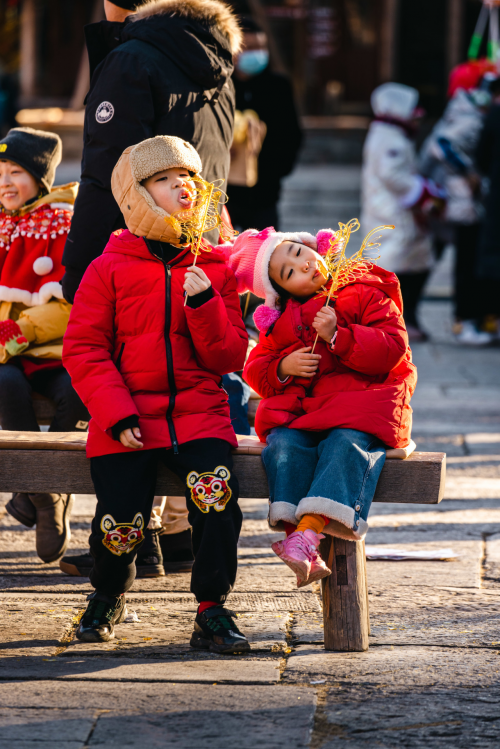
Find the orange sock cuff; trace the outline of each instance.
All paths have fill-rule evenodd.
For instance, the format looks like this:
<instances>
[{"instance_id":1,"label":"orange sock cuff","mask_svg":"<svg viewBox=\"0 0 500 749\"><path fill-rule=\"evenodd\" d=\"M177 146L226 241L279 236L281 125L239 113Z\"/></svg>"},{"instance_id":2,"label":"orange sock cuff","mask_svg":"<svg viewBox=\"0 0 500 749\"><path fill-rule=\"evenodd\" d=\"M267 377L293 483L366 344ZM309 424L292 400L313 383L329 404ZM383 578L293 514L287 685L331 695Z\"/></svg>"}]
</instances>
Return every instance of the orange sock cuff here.
<instances>
[{"instance_id":1,"label":"orange sock cuff","mask_svg":"<svg viewBox=\"0 0 500 749\"><path fill-rule=\"evenodd\" d=\"M323 516L314 514L304 514L300 520L296 530L299 531L311 530L318 534L322 532L326 524L326 520Z\"/></svg>"}]
</instances>

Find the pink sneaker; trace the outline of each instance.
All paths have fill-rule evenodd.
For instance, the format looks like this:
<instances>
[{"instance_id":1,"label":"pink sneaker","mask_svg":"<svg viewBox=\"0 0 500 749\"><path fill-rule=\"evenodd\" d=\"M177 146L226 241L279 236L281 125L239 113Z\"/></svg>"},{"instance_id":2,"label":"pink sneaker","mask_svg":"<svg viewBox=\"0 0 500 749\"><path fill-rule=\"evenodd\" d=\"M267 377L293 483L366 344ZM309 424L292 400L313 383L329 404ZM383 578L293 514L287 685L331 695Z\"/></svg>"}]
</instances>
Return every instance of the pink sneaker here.
<instances>
[{"instance_id":1,"label":"pink sneaker","mask_svg":"<svg viewBox=\"0 0 500 749\"><path fill-rule=\"evenodd\" d=\"M304 532L300 531L294 532L284 540L272 544L272 549L293 571L297 576L297 580L302 582L308 580L311 570L311 566L313 559L313 552L317 547L322 536L314 533L313 531L308 530Z\"/></svg>"},{"instance_id":2,"label":"pink sneaker","mask_svg":"<svg viewBox=\"0 0 500 749\"><path fill-rule=\"evenodd\" d=\"M297 577L297 588L300 588L310 584L316 580L318 580L330 575L331 571L327 566L317 550L320 540L325 536L322 534L315 534L317 539L317 544L311 551L312 556L310 573L306 580L300 580ZM309 533L313 533L312 531L308 531Z\"/></svg>"}]
</instances>

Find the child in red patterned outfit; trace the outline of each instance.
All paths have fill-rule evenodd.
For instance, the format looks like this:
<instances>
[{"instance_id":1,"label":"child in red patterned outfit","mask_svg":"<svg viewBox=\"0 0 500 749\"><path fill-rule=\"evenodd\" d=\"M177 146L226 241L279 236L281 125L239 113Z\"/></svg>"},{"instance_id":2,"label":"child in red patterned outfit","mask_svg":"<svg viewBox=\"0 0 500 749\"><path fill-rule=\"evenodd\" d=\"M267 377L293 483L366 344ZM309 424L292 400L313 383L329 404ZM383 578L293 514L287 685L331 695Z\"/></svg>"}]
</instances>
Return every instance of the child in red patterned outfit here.
<instances>
[{"instance_id":1,"label":"child in red patterned outfit","mask_svg":"<svg viewBox=\"0 0 500 749\"><path fill-rule=\"evenodd\" d=\"M6 430L39 431L32 400L32 390L48 397L56 403L56 413L50 431L71 431L88 428L88 414L62 365L62 339L68 322L71 306L64 301L60 281L64 271L61 261L78 187L76 183L52 189L56 167L61 159L61 140L56 134L27 128L13 128L0 143L0 426ZM72 499L70 494L18 494L7 504L7 511L18 521L29 527L36 523L37 551L43 561L52 562L64 555L70 537L69 520Z\"/></svg>"}]
</instances>

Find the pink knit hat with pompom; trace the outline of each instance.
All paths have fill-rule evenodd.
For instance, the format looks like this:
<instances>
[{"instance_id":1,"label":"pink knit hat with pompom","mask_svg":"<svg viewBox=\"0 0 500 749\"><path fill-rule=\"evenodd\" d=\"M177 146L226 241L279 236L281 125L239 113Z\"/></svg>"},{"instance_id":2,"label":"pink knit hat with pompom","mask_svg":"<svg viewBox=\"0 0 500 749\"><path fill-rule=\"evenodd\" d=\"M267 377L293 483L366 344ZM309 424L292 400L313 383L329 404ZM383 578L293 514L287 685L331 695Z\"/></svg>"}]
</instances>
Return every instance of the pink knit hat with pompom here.
<instances>
[{"instance_id":1,"label":"pink knit hat with pompom","mask_svg":"<svg viewBox=\"0 0 500 749\"><path fill-rule=\"evenodd\" d=\"M281 313L278 306L279 295L273 287L269 277L269 262L274 251L283 241L290 241L300 243L312 248L320 254L326 254L330 246L330 242L335 233L331 230L321 230L316 237L306 232L288 233L276 232L272 226L260 231L250 229L237 236L234 242L218 246L217 249L224 252L228 266L233 270L237 281L237 289L240 294L248 291L265 300L265 304L258 307L254 314L254 322L259 330L265 331L278 319Z\"/></svg>"}]
</instances>

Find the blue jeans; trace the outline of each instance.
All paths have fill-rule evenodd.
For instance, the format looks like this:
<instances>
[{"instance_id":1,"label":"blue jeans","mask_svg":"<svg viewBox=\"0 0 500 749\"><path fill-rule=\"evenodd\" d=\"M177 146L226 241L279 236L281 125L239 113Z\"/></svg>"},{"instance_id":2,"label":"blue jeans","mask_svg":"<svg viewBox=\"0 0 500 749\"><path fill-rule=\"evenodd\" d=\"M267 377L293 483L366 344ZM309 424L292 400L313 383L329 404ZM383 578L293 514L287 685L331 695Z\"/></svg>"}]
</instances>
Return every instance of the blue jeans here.
<instances>
[{"instance_id":1,"label":"blue jeans","mask_svg":"<svg viewBox=\"0 0 500 749\"><path fill-rule=\"evenodd\" d=\"M230 415L231 423L236 434L247 435L251 434L250 425L248 419L248 403L251 389L236 373L233 373L222 376L222 384L228 395L228 401L230 409Z\"/></svg>"},{"instance_id":2,"label":"blue jeans","mask_svg":"<svg viewBox=\"0 0 500 749\"><path fill-rule=\"evenodd\" d=\"M386 456L384 445L374 436L357 430L336 428L320 432L313 432L277 426L269 435L262 456L270 487L269 525L275 530L282 530L282 520L296 525L303 514L322 514L330 519L323 532L350 540L362 540L368 529L367 518Z\"/></svg>"}]
</instances>

